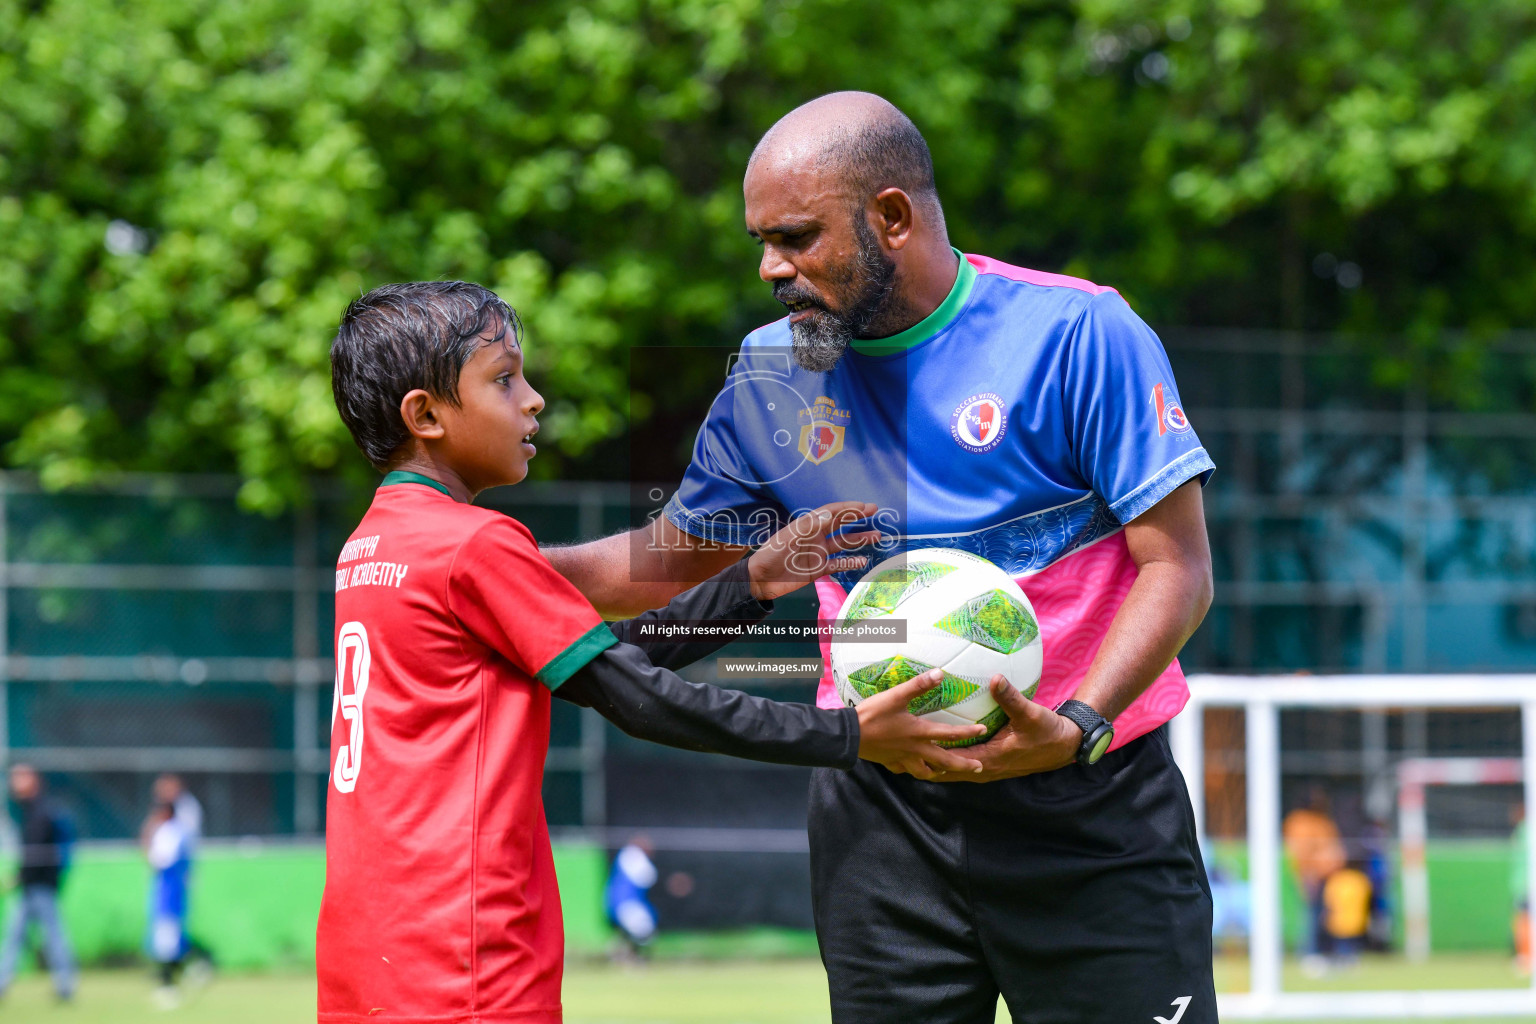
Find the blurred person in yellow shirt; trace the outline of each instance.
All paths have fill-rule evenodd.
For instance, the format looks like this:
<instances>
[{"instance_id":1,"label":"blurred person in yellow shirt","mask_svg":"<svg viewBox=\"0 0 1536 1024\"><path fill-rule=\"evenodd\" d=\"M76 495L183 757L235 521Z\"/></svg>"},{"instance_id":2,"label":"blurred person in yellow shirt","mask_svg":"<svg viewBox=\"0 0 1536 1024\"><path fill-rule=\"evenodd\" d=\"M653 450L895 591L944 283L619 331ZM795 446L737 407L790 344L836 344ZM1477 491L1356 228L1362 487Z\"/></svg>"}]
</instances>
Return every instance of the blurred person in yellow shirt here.
<instances>
[{"instance_id":1,"label":"blurred person in yellow shirt","mask_svg":"<svg viewBox=\"0 0 1536 1024\"><path fill-rule=\"evenodd\" d=\"M1324 926L1331 940L1332 959L1337 963L1351 964L1356 961L1371 921L1371 900L1373 887L1366 874L1353 865L1334 872L1324 882L1322 896L1324 908Z\"/></svg>"},{"instance_id":2,"label":"blurred person in yellow shirt","mask_svg":"<svg viewBox=\"0 0 1536 1024\"><path fill-rule=\"evenodd\" d=\"M1305 967L1310 971L1327 968L1320 954L1323 926L1323 887L1326 880L1346 865L1346 852L1337 827L1328 811L1329 801L1326 792L1319 787L1312 790L1305 805L1289 812L1282 824L1283 844L1309 912L1300 950Z\"/></svg>"}]
</instances>

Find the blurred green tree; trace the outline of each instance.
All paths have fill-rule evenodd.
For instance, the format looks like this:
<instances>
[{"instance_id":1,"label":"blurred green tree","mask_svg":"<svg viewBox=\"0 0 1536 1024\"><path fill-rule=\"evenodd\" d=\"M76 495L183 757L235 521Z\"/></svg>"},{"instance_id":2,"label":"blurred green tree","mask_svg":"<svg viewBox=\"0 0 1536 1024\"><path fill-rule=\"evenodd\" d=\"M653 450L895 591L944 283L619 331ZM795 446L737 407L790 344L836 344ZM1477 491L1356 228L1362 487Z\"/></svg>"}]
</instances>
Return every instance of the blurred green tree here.
<instances>
[{"instance_id":1,"label":"blurred green tree","mask_svg":"<svg viewBox=\"0 0 1536 1024\"><path fill-rule=\"evenodd\" d=\"M1536 319L1536 8L1526 0L1120 0L630 0L404 3L399 0L245 1L0 0L0 437L5 460L63 486L112 470L237 470L248 506L272 510L300 497L313 473L365 473L329 402L325 346L347 299L384 281L464 276L497 288L527 319L532 372L550 402L540 473L614 474L607 460L627 412L626 352L631 345L727 344L775 314L741 225L740 175L755 138L790 106L833 88L871 88L904 107L931 140L953 239L965 249L1115 284L1153 324L1343 329L1404 335L1442 364L1447 400L1476 405L1476 344L1443 345L1446 328L1487 334ZM1407 357L1384 348L1379 364L1388 384ZM703 367L677 389L710 388L719 367ZM669 394L651 394L636 416L666 407Z\"/></svg>"}]
</instances>

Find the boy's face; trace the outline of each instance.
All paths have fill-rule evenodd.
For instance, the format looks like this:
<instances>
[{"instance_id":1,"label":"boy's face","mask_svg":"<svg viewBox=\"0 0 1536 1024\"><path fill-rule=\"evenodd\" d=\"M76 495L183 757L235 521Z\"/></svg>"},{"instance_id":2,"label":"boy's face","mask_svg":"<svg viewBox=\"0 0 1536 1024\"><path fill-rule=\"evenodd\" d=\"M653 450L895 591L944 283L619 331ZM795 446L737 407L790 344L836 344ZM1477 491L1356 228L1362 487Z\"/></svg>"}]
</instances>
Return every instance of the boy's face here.
<instances>
[{"instance_id":1,"label":"boy's face","mask_svg":"<svg viewBox=\"0 0 1536 1024\"><path fill-rule=\"evenodd\" d=\"M439 452L474 493L489 487L518 483L526 477L528 462L537 452L530 438L539 429L536 417L545 403L523 376L523 357L520 347L506 339L483 345L461 370L458 388L459 406L441 403L437 411L445 431L438 445Z\"/></svg>"}]
</instances>

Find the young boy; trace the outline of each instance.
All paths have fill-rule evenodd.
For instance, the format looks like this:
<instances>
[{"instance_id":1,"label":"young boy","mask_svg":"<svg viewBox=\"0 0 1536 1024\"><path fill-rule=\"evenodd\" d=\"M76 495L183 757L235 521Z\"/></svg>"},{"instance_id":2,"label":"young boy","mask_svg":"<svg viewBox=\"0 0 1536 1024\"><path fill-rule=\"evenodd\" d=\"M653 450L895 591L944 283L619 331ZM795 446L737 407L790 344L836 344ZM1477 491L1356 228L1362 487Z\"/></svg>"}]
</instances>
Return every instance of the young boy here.
<instances>
[{"instance_id":1,"label":"young boy","mask_svg":"<svg viewBox=\"0 0 1536 1024\"><path fill-rule=\"evenodd\" d=\"M980 764L936 743L972 738L982 727L941 727L906 714L907 702L939 681L932 672L851 709L824 711L686 682L665 668L700 658L721 645L683 641L640 649L623 642L641 621L759 618L770 600L800 586L861 537L833 538L834 523L874 512L858 504L825 509L793 523L751 557L657 611L611 628L542 556L528 530L511 518L468 504L480 490L523 480L544 401L523 377L517 318L498 296L474 284L442 282L385 286L350 304L332 347L333 388L339 411L359 447L386 476L365 516L341 552L336 575L337 673L333 706L331 786L327 806L327 878L317 934L320 1022L559 1022L563 923L540 793L552 695L595 708L629 734L677 746L792 764L849 767L861 756L898 771L977 770Z\"/></svg>"}]
</instances>

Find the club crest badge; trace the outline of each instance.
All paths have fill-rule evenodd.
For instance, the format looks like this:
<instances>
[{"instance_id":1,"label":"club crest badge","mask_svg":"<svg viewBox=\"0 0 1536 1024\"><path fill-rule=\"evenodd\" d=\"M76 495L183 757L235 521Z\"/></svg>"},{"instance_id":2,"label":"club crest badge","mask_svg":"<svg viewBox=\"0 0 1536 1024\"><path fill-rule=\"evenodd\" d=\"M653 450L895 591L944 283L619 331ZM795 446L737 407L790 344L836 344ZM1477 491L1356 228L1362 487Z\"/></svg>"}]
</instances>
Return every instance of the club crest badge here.
<instances>
[{"instance_id":1,"label":"club crest badge","mask_svg":"<svg viewBox=\"0 0 1536 1024\"><path fill-rule=\"evenodd\" d=\"M982 453L988 452L997 447L1004 435L1007 425L1006 407L1002 399L994 393L981 393L970 397L956 407L952 415L950 427L953 439L963 448L971 452Z\"/></svg>"},{"instance_id":2,"label":"club crest badge","mask_svg":"<svg viewBox=\"0 0 1536 1024\"><path fill-rule=\"evenodd\" d=\"M806 421L801 426L798 444L798 450L811 464L819 464L833 457L843 450L846 430L851 414L846 410L838 408L831 399L823 396L817 398L810 410L801 410L800 417Z\"/></svg>"},{"instance_id":3,"label":"club crest badge","mask_svg":"<svg viewBox=\"0 0 1536 1024\"><path fill-rule=\"evenodd\" d=\"M1191 425L1176 396L1161 382L1153 387L1149 403L1154 406L1158 436L1164 436L1169 433L1183 433L1191 430Z\"/></svg>"},{"instance_id":4,"label":"club crest badge","mask_svg":"<svg viewBox=\"0 0 1536 1024\"><path fill-rule=\"evenodd\" d=\"M801 427L800 450L811 463L819 464L842 451L844 439L844 427L823 423L812 423Z\"/></svg>"}]
</instances>

